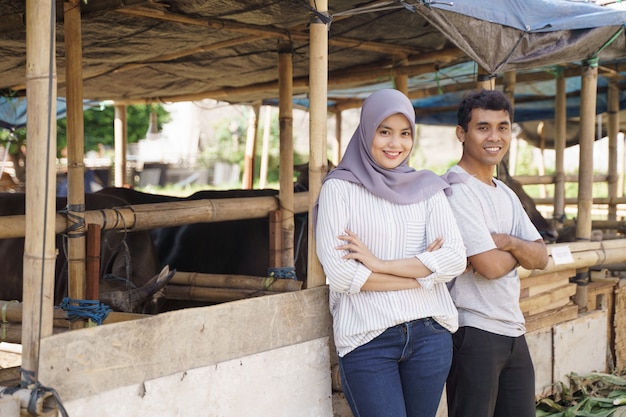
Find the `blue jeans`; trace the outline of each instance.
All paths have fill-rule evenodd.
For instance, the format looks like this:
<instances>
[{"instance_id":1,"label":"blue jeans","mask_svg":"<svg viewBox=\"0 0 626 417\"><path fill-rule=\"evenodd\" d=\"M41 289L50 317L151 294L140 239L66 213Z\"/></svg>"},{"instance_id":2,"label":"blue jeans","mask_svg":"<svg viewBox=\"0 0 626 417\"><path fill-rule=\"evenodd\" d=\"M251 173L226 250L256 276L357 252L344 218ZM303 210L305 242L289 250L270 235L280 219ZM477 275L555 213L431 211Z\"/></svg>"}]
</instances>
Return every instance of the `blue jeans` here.
<instances>
[{"instance_id":1,"label":"blue jeans","mask_svg":"<svg viewBox=\"0 0 626 417\"><path fill-rule=\"evenodd\" d=\"M352 351L339 360L342 388L354 417L435 417L452 358L452 341L450 333L430 317L405 323L389 328L376 338Z\"/></svg>"}]
</instances>

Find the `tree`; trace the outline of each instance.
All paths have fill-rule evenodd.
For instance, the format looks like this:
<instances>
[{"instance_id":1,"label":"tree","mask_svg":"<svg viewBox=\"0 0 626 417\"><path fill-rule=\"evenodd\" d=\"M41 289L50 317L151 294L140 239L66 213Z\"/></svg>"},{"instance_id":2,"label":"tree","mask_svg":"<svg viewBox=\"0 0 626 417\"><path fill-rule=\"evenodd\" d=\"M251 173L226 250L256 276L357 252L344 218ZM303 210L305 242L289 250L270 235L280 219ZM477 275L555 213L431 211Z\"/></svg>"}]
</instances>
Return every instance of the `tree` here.
<instances>
[{"instance_id":1,"label":"tree","mask_svg":"<svg viewBox=\"0 0 626 417\"><path fill-rule=\"evenodd\" d=\"M98 150L99 142L107 147L114 147L114 125L115 111L114 106L109 105L105 105L97 108L88 109L84 111L84 134L85 142L84 146L85 152L92 150ZM162 125L168 122L170 118L169 113L160 105L132 105L127 107L127 135L128 143L135 143L145 138L149 125L150 113L153 109L157 115L158 128L161 129ZM57 155L60 155L60 150L67 146L67 135L66 118L57 120Z\"/></svg>"}]
</instances>

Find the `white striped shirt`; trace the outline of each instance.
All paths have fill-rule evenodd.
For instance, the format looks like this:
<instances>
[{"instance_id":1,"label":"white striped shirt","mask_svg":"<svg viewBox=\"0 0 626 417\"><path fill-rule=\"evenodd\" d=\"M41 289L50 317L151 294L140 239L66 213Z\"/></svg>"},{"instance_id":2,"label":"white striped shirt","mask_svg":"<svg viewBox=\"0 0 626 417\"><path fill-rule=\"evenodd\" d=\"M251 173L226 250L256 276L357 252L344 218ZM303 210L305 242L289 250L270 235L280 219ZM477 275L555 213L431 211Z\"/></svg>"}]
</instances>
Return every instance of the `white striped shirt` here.
<instances>
[{"instance_id":1,"label":"white striped shirt","mask_svg":"<svg viewBox=\"0 0 626 417\"><path fill-rule=\"evenodd\" d=\"M334 338L339 356L343 356L357 347L370 341L392 326L416 319L431 317L452 333L458 328L458 315L445 283L464 271L466 264L465 248L453 214L443 191L422 202L406 205L393 203L376 196L360 185L337 179L330 179L323 185L320 193L316 234L317 254L325 272L330 289L329 303L333 319ZM416 289L393 291L360 291L372 271L356 260L341 258L346 252L334 249L344 243L336 237L345 233L346 228L355 233L374 255L383 260L402 259L415 256L433 273L419 280L422 286ZM443 247L433 252L425 252L427 245L440 236L444 237Z\"/></svg>"}]
</instances>

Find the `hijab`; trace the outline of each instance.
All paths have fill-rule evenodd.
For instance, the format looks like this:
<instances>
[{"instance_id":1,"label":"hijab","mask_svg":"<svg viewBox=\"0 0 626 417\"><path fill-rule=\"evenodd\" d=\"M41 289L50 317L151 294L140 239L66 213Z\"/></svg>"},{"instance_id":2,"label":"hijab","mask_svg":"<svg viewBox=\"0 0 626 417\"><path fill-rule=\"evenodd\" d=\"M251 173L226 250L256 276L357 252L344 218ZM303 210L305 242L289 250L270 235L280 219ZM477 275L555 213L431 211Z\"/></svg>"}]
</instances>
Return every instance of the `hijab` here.
<instances>
[{"instance_id":1,"label":"hijab","mask_svg":"<svg viewBox=\"0 0 626 417\"><path fill-rule=\"evenodd\" d=\"M426 170L418 171L407 165L410 153L398 167L391 169L383 168L376 163L371 152L372 144L375 133L382 121L390 116L398 113L404 115L410 123L414 144L415 142L415 115L413 106L406 95L396 89L383 89L375 92L364 100L360 117L360 122L355 131L338 166L325 177L324 182L332 178L337 178L359 184L374 194L386 200L399 204L410 204L422 201L430 197L437 192L446 188L448 184L432 171Z\"/></svg>"},{"instance_id":2,"label":"hijab","mask_svg":"<svg viewBox=\"0 0 626 417\"><path fill-rule=\"evenodd\" d=\"M374 135L382 121L394 114L403 114L410 123L413 140L412 151L415 141L415 114L413 106L406 95L396 89L383 89L375 92L365 99L362 105L360 121L348 145L341 161L337 167L328 173L323 182L333 178L342 179L362 186L375 195L391 202L405 205L419 202L428 199L436 193L447 188L448 184L432 171L428 170L417 170L407 165L410 153L398 167L391 169L383 168L376 163L371 152ZM313 215L315 223L317 203Z\"/></svg>"}]
</instances>

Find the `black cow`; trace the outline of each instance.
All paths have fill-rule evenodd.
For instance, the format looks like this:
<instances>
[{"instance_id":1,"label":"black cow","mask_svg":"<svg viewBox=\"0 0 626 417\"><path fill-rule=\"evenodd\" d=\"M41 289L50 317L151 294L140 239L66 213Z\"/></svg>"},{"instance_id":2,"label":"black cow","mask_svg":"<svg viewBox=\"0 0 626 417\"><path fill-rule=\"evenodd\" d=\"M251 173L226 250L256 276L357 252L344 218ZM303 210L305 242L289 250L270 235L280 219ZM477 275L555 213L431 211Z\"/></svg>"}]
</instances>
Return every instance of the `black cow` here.
<instances>
[{"instance_id":1,"label":"black cow","mask_svg":"<svg viewBox=\"0 0 626 417\"><path fill-rule=\"evenodd\" d=\"M153 230L152 234L161 264L180 271L219 274L262 276L268 276L270 227L267 218L205 223L199 223ZM209 190L199 191L186 198L149 194L130 189L106 188L97 193L122 197L132 205L188 200L256 197L265 196L278 196L278 191L273 189L255 190L234 189L230 190ZM304 280L306 276L308 251L308 213L295 214L294 247L294 258L295 275L298 280ZM298 176L293 188L295 192L303 192L308 190L308 163L293 167ZM328 166L333 167L329 160Z\"/></svg>"},{"instance_id":2,"label":"black cow","mask_svg":"<svg viewBox=\"0 0 626 417\"><path fill-rule=\"evenodd\" d=\"M180 271L221 274L267 276L269 265L269 250L270 228L268 218L190 224L153 230L152 235L161 264ZM278 191L273 189L255 190L209 190L199 191L188 197L181 198L149 194L130 189L106 188L96 193L123 197L132 205L188 200L258 197L265 196L278 196ZM306 272L306 261L308 248L306 243L308 222L306 213L295 216L295 274L298 279L304 279Z\"/></svg>"},{"instance_id":3,"label":"black cow","mask_svg":"<svg viewBox=\"0 0 626 417\"><path fill-rule=\"evenodd\" d=\"M102 232L100 263L100 300L116 311L131 312L153 312L153 296L174 276L174 271L165 271L161 274L157 255L149 232L129 232L106 230ZM0 300L22 300L24 238L0 239ZM56 240L57 256L55 270L54 304L58 306L68 293L67 262L65 236L57 235ZM23 215L25 211L25 193L0 193L0 215ZM129 205L126 201L113 196L90 194L85 194L85 210L96 210ZM67 200L63 197L56 197L56 211L65 210Z\"/></svg>"}]
</instances>

